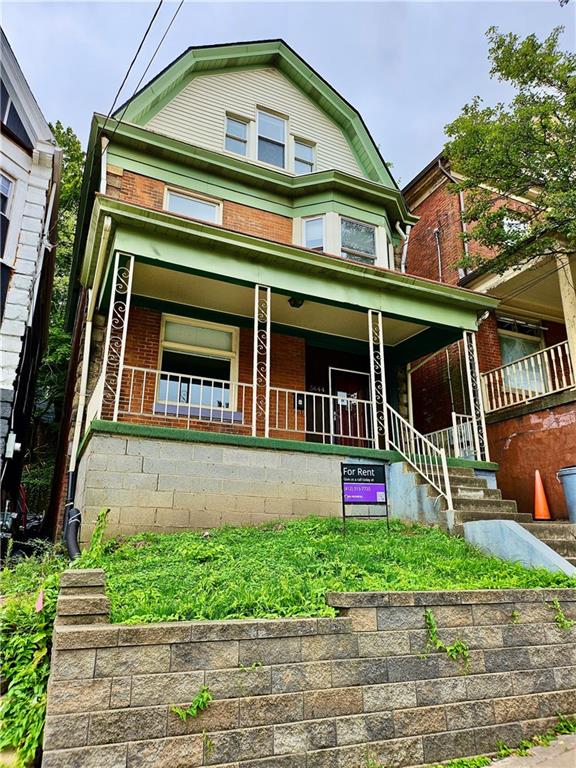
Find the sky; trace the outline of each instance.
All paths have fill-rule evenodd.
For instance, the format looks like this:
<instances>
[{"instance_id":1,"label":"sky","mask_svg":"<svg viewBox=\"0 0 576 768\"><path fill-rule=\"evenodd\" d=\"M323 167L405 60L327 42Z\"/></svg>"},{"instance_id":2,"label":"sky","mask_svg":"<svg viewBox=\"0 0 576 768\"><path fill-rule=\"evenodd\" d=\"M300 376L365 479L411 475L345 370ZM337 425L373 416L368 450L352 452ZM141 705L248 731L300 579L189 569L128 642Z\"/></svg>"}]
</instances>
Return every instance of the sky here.
<instances>
[{"instance_id":1,"label":"sky","mask_svg":"<svg viewBox=\"0 0 576 768\"><path fill-rule=\"evenodd\" d=\"M147 81L189 46L280 37L288 43L360 111L398 182L403 186L441 150L445 139L443 129L472 97L480 94L488 104L509 98L509 87L490 78L485 32L491 26L523 36L534 33L543 38L557 25L564 25L563 48L576 51L576 0L562 7L557 0L502 0L498 2L477 2L470 0L435 2L345 2L201 3L186 0L149 70ZM11 2L3 0L1 23L30 85L47 119L70 125L86 145L92 112L107 113L157 4L153 2ZM131 96L178 4L165 0L118 103Z\"/></svg>"}]
</instances>

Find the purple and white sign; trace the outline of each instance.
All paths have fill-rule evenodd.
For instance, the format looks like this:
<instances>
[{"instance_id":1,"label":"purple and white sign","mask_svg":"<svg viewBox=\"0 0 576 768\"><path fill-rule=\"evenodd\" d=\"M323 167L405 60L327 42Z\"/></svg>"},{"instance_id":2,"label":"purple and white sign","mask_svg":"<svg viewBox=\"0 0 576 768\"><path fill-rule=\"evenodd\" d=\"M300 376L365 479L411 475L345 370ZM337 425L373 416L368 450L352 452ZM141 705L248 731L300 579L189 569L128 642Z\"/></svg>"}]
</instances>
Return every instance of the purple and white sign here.
<instances>
[{"instance_id":1,"label":"purple and white sign","mask_svg":"<svg viewBox=\"0 0 576 768\"><path fill-rule=\"evenodd\" d=\"M383 465L371 464L341 464L343 504L387 504L385 469Z\"/></svg>"}]
</instances>

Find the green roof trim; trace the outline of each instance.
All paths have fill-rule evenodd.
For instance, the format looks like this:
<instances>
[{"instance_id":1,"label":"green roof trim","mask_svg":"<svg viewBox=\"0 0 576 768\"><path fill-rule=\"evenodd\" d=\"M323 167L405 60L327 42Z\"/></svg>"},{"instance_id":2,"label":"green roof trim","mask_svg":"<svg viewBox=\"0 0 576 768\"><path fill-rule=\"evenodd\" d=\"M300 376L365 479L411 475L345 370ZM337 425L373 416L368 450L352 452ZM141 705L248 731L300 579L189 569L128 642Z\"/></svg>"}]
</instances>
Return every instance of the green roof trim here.
<instances>
[{"instance_id":1,"label":"green roof trim","mask_svg":"<svg viewBox=\"0 0 576 768\"><path fill-rule=\"evenodd\" d=\"M269 67L275 67L318 107L340 127L359 163L369 178L398 190L398 188L359 112L288 45L282 39L270 40L189 48L125 104L116 110L114 117L122 116L122 120L141 125L145 124L172 99L196 76L226 70Z\"/></svg>"}]
</instances>

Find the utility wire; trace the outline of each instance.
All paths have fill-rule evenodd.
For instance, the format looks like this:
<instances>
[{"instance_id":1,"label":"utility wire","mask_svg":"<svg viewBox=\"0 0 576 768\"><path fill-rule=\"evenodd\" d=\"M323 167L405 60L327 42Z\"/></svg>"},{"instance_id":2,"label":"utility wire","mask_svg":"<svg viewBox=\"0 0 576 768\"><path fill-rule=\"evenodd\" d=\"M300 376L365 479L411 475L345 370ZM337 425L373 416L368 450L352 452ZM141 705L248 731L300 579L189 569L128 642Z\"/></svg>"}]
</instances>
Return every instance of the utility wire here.
<instances>
[{"instance_id":1,"label":"utility wire","mask_svg":"<svg viewBox=\"0 0 576 768\"><path fill-rule=\"evenodd\" d=\"M106 117L102 130L103 132L118 100L120 94L138 57L146 39L157 16L163 4L164 0L159 0L158 4L143 36L134 55L115 97L111 107Z\"/></svg>"},{"instance_id":2,"label":"utility wire","mask_svg":"<svg viewBox=\"0 0 576 768\"><path fill-rule=\"evenodd\" d=\"M143 81L164 41L178 14L184 3L184 0L181 0L155 50L137 84L131 96L127 101L120 115L115 120L117 121L115 126L109 139L111 141L117 130L131 101L138 91ZM102 130L104 130L106 123L105 123Z\"/></svg>"},{"instance_id":3,"label":"utility wire","mask_svg":"<svg viewBox=\"0 0 576 768\"><path fill-rule=\"evenodd\" d=\"M501 302L517 296L534 287L548 277L564 268L564 265L555 265L553 268L533 278L525 284L514 289L500 298ZM572 288L574 287L568 277L568 281ZM567 262L570 263L570 257Z\"/></svg>"}]
</instances>

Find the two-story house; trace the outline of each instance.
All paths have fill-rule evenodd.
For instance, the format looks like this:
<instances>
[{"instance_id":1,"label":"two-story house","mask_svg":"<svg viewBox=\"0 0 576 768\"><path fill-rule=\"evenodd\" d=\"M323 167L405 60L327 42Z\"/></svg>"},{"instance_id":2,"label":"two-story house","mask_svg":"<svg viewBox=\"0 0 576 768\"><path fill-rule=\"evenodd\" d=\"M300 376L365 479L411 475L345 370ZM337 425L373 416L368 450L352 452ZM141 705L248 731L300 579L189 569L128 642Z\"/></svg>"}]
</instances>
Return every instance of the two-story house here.
<instances>
[{"instance_id":1,"label":"two-story house","mask_svg":"<svg viewBox=\"0 0 576 768\"><path fill-rule=\"evenodd\" d=\"M531 513L534 505L534 475L537 468L541 473L552 516L559 519L568 517L564 497L555 473L563 467L576 464L576 267L565 258L550 258L499 274L483 270L471 271L460 266L468 255L492 256L473 241L466 243L462 237L466 196L450 192L450 183L461 179L449 166L445 158L438 156L403 189L406 201L420 220L411 231L405 264L406 273L436 279L453 286L464 286L500 298L500 305L483 316L478 332L478 354L490 456L499 466L498 482L505 495L517 501L520 512ZM411 374L412 386L424 395L415 404L414 424L419 429L442 436L451 422L451 413L466 410L468 390L463 369L461 344L414 365ZM512 208L532 205L528 199L513 199L502 203Z\"/></svg>"},{"instance_id":2,"label":"two-story house","mask_svg":"<svg viewBox=\"0 0 576 768\"><path fill-rule=\"evenodd\" d=\"M101 507L110 506L109 531L119 533L206 527L227 523L252 523L295 515L340 515L340 461L390 461L390 488L395 514L403 514L408 480L417 476L446 510L454 507L449 464L494 471L487 452L475 342L478 318L499 302L475 291L401 273L395 266L395 254L415 220L358 112L282 40L189 48L110 118L95 114L90 135L71 283L70 322L75 328L67 422L68 458L61 468L61 496L69 474L68 506L81 510L85 540ZM462 426L473 436L473 457L447 460L443 451L417 431L408 418L406 365L463 338L472 401Z\"/></svg>"},{"instance_id":3,"label":"two-story house","mask_svg":"<svg viewBox=\"0 0 576 768\"><path fill-rule=\"evenodd\" d=\"M1 86L0 115L2 137L0 151L0 416L1 504L4 530L10 529L19 509L26 506L20 488L22 468L27 446L37 371L45 348L51 294L56 235L55 229L60 175L61 153L21 70L5 35L1 30L0 37Z\"/></svg>"}]
</instances>

